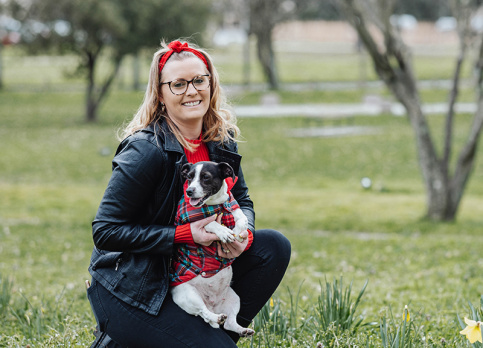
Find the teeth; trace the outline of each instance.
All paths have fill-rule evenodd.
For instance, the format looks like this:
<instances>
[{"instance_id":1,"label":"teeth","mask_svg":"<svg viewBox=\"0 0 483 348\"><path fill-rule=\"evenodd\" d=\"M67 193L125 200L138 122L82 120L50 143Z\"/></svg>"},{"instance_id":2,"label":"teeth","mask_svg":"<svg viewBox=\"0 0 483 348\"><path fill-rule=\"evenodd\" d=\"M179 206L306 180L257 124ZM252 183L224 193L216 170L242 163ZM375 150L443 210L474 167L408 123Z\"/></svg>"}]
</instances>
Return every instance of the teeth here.
<instances>
[{"instance_id":1,"label":"teeth","mask_svg":"<svg viewBox=\"0 0 483 348\"><path fill-rule=\"evenodd\" d=\"M195 106L200 104L202 102L200 101L194 101L192 102L188 102L183 104L183 105L188 106Z\"/></svg>"}]
</instances>

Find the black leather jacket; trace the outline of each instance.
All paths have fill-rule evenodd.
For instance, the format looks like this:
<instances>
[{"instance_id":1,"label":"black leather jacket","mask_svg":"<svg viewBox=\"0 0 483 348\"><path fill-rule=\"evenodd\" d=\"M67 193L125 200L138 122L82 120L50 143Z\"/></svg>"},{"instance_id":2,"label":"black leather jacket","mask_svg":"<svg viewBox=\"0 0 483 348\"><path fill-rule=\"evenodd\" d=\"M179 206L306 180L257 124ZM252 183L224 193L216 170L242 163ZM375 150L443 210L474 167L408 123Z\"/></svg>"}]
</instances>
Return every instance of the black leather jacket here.
<instances>
[{"instance_id":1,"label":"black leather jacket","mask_svg":"<svg viewBox=\"0 0 483 348\"><path fill-rule=\"evenodd\" d=\"M168 269L174 246L174 238L175 230L174 221L177 205L182 193L182 181L179 168L187 161L182 147L164 122L155 123L122 141L113 160L112 175L92 225L93 229L94 248L89 269L90 275L118 298L153 315L158 313L169 288ZM250 231L255 231L253 203L250 198L240 165L241 157L237 152L237 144L233 142L227 143L207 143L211 161L230 163L239 179L231 192L248 218Z\"/></svg>"}]
</instances>

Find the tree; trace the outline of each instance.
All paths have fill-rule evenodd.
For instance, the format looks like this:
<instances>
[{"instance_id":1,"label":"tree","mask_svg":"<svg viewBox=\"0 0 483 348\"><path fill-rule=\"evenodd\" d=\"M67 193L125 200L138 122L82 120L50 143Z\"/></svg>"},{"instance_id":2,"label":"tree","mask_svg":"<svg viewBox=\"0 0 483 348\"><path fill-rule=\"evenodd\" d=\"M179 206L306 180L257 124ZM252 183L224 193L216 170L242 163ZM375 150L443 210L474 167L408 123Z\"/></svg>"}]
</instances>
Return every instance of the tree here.
<instances>
[{"instance_id":1,"label":"tree","mask_svg":"<svg viewBox=\"0 0 483 348\"><path fill-rule=\"evenodd\" d=\"M107 95L118 72L124 57L129 54L135 54L144 47L156 47L163 37L168 40L182 36L189 36L204 30L209 12L210 1L180 0L174 2L167 0L32 0L27 8L22 6L25 2L18 0L9 0L17 6L17 16L22 19L26 29L26 43L31 51L44 51L48 49L63 53L73 53L80 58L77 70L86 77L86 120L92 122L97 120L98 110ZM101 56L108 58L112 66L110 71L99 74L98 67ZM33 18L46 27L44 31L27 30ZM190 11L184 10L190 7Z\"/></svg>"},{"instance_id":2,"label":"tree","mask_svg":"<svg viewBox=\"0 0 483 348\"><path fill-rule=\"evenodd\" d=\"M271 89L279 89L279 78L276 64L272 38L273 30L277 24L291 17L297 7L297 2L284 0L249 0L250 18L249 34L254 34L257 39L257 50L258 58L267 81Z\"/></svg>"},{"instance_id":3,"label":"tree","mask_svg":"<svg viewBox=\"0 0 483 348\"><path fill-rule=\"evenodd\" d=\"M427 120L421 106L421 100L415 75L413 69L410 50L403 42L399 33L390 23L389 18L392 12L394 0L342 0L340 5L349 22L358 34L373 62L377 74L396 98L404 107L415 135L420 167L425 185L427 200L426 216L431 220L450 221L455 219L466 186L474 166L477 147L483 124L483 54L482 35L471 30L470 21L470 14L475 12L478 4L474 0L455 0L453 8L459 24L460 49L455 68L445 121L442 153L438 154ZM473 122L466 141L453 166L451 165L454 145L453 136L455 120L455 104L458 96L462 65L469 52L476 45L477 57L474 69L476 80L476 89L477 109L473 117ZM376 38L382 36L382 42Z\"/></svg>"}]
</instances>

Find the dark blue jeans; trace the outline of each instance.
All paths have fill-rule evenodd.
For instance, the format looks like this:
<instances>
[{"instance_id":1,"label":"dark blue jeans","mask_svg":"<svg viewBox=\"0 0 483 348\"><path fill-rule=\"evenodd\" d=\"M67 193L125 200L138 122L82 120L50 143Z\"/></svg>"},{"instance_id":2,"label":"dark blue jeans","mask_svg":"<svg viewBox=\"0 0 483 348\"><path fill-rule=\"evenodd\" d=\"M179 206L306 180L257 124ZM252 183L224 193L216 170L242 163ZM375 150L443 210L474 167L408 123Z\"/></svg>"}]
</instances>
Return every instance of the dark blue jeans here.
<instances>
[{"instance_id":1,"label":"dark blue jeans","mask_svg":"<svg viewBox=\"0 0 483 348\"><path fill-rule=\"evenodd\" d=\"M155 316L150 315L119 300L98 283L94 281L88 290L88 294L100 331L106 332L111 338L122 346L132 348L167 347L171 348L182 347L224 348L235 347L239 337L235 333L213 328L202 319L188 314L175 304L169 294L164 301L159 315ZM237 320L240 325L247 327L259 311L270 298L283 278L290 259L291 250L290 241L279 232L272 230L257 230L254 234L254 240L252 246L233 262L233 276L232 287L240 297L241 307Z\"/></svg>"}]
</instances>

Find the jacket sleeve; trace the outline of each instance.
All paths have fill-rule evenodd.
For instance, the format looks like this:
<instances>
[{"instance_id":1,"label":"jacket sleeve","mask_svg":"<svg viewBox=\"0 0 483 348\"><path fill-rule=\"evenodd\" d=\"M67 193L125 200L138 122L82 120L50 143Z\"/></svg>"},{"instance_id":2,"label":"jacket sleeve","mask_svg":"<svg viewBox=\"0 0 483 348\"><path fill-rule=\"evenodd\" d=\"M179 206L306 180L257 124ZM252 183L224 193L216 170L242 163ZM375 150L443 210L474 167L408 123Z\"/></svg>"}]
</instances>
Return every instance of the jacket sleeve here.
<instances>
[{"instance_id":1,"label":"jacket sleeve","mask_svg":"<svg viewBox=\"0 0 483 348\"><path fill-rule=\"evenodd\" d=\"M245 181L243 173L241 166L240 165L237 175L238 179L235 185L232 190L232 193L248 220L248 229L253 232L255 229L255 215L254 206L248 192L248 187ZM236 145L234 150L238 153L238 148Z\"/></svg>"},{"instance_id":2,"label":"jacket sleeve","mask_svg":"<svg viewBox=\"0 0 483 348\"><path fill-rule=\"evenodd\" d=\"M159 179L163 170L168 170L163 165L163 154L155 145L146 140L134 140L127 143L116 155L113 160L113 172L92 225L94 243L97 248L110 251L125 251L133 253L166 254L171 254L173 246L175 226L164 226L147 224L143 225L139 223L140 217L145 215Z\"/></svg>"}]
</instances>

